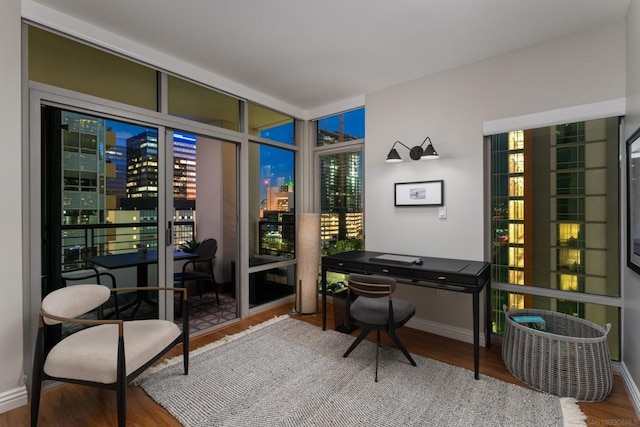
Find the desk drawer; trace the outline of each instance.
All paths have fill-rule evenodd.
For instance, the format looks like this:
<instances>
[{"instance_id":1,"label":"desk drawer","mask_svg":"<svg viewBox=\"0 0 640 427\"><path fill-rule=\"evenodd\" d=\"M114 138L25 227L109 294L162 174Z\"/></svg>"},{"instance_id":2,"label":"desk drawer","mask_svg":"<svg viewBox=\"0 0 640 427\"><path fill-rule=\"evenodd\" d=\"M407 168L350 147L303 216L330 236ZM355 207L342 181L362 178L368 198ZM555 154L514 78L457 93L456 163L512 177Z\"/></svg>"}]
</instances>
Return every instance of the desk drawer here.
<instances>
[{"instance_id":1,"label":"desk drawer","mask_svg":"<svg viewBox=\"0 0 640 427\"><path fill-rule=\"evenodd\" d=\"M398 277L402 277L413 278L412 270L402 267L397 267L386 265L367 264L367 273L379 274L393 276Z\"/></svg>"},{"instance_id":2,"label":"desk drawer","mask_svg":"<svg viewBox=\"0 0 640 427\"><path fill-rule=\"evenodd\" d=\"M426 281L434 283L447 284L451 284L457 286L471 287L474 288L478 286L480 281L474 276L461 275L454 273L430 272L417 275L416 276L419 280Z\"/></svg>"},{"instance_id":3,"label":"desk drawer","mask_svg":"<svg viewBox=\"0 0 640 427\"><path fill-rule=\"evenodd\" d=\"M327 268L331 270L344 271L355 271L360 272L364 271L363 268L363 264L358 262L348 261L323 260L322 265Z\"/></svg>"},{"instance_id":4,"label":"desk drawer","mask_svg":"<svg viewBox=\"0 0 640 427\"><path fill-rule=\"evenodd\" d=\"M469 287L477 287L481 286L484 281L482 278L474 276L467 275L453 274L441 274L437 276L437 282L447 282L452 283L456 285L461 285Z\"/></svg>"}]
</instances>

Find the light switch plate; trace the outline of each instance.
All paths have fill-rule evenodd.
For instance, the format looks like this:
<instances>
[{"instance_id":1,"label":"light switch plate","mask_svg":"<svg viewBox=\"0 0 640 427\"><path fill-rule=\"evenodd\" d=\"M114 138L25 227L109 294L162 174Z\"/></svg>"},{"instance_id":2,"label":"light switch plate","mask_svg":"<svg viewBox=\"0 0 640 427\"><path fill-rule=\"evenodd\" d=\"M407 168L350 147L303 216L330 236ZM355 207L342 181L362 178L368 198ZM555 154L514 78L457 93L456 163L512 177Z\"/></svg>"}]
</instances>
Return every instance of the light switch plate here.
<instances>
[{"instance_id":1,"label":"light switch plate","mask_svg":"<svg viewBox=\"0 0 640 427\"><path fill-rule=\"evenodd\" d=\"M439 208L439 218L442 219L446 219L447 217L446 206L445 208L444 206Z\"/></svg>"}]
</instances>

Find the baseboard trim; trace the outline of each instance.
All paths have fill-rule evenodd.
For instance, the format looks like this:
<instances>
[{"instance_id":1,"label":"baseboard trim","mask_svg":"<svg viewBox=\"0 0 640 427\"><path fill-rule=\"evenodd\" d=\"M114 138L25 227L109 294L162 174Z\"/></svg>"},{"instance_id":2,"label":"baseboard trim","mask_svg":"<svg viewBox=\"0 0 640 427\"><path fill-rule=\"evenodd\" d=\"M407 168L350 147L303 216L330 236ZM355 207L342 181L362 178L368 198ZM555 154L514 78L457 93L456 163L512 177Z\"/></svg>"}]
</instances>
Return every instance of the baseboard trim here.
<instances>
[{"instance_id":1,"label":"baseboard trim","mask_svg":"<svg viewBox=\"0 0 640 427\"><path fill-rule=\"evenodd\" d=\"M0 393L0 413L4 413L16 408L26 405L28 402L27 390L25 386L22 386Z\"/></svg>"},{"instance_id":2,"label":"baseboard trim","mask_svg":"<svg viewBox=\"0 0 640 427\"><path fill-rule=\"evenodd\" d=\"M640 419L640 392L633 379L624 362L620 362L620 371L625 387L636 412L636 416Z\"/></svg>"},{"instance_id":3,"label":"baseboard trim","mask_svg":"<svg viewBox=\"0 0 640 427\"><path fill-rule=\"evenodd\" d=\"M443 336L471 344L473 344L473 331L466 329L427 320L414 317L406 325L406 326L423 331ZM480 331L479 338L480 342L480 346L485 347L485 335L483 331Z\"/></svg>"}]
</instances>

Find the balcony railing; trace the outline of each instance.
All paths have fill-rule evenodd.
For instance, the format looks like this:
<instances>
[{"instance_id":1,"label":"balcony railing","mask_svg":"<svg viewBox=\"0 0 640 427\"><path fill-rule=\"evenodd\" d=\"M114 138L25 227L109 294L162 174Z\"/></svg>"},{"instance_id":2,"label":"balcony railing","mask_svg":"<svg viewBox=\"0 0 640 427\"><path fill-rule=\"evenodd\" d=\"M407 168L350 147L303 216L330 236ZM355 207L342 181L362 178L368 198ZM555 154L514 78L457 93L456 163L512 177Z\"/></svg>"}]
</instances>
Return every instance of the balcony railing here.
<instances>
[{"instance_id":1,"label":"balcony railing","mask_svg":"<svg viewBox=\"0 0 640 427\"><path fill-rule=\"evenodd\" d=\"M276 256L286 258L293 258L295 245L295 225L293 222L277 221L262 219L259 222L259 254Z\"/></svg>"},{"instance_id":2,"label":"balcony railing","mask_svg":"<svg viewBox=\"0 0 640 427\"><path fill-rule=\"evenodd\" d=\"M158 228L157 223L137 223L97 224L62 225L62 258L61 262L63 270L83 267L87 266L86 258L92 256L132 252L142 245L150 249L157 249ZM173 240L176 251L182 243L195 238L195 225L193 221L175 221L173 228Z\"/></svg>"}]
</instances>

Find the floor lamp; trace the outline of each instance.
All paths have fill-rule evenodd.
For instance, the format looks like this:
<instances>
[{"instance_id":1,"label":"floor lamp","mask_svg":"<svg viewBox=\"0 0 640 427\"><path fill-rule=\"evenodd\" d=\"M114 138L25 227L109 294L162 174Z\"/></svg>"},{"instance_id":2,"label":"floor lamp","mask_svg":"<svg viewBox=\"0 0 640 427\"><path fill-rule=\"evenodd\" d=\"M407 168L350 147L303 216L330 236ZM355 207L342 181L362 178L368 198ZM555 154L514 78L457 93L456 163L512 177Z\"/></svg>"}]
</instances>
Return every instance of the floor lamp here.
<instances>
[{"instance_id":1,"label":"floor lamp","mask_svg":"<svg viewBox=\"0 0 640 427\"><path fill-rule=\"evenodd\" d=\"M298 262L296 271L297 283L296 311L301 314L314 314L317 310L317 298L318 292L317 288L319 271L320 245L320 214L314 213L300 213L297 219L297 258Z\"/></svg>"}]
</instances>

